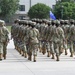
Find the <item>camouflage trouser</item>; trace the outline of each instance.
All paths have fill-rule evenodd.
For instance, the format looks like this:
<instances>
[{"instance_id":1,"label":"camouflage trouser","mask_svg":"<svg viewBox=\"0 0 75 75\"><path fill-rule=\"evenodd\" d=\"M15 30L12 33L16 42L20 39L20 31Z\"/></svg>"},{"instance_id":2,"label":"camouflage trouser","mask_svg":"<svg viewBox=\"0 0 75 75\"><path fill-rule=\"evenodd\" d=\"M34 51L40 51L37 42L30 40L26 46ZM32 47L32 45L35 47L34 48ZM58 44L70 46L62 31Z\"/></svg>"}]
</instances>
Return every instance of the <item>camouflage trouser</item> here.
<instances>
[{"instance_id":1,"label":"camouflage trouser","mask_svg":"<svg viewBox=\"0 0 75 75\"><path fill-rule=\"evenodd\" d=\"M48 50L47 46L48 48L47 43L46 41L42 41L42 53L44 53L45 55L46 51L47 50Z\"/></svg>"},{"instance_id":2,"label":"camouflage trouser","mask_svg":"<svg viewBox=\"0 0 75 75\"><path fill-rule=\"evenodd\" d=\"M73 52L71 53L75 52L75 42L73 41L71 41L70 44L70 52Z\"/></svg>"},{"instance_id":3,"label":"camouflage trouser","mask_svg":"<svg viewBox=\"0 0 75 75\"><path fill-rule=\"evenodd\" d=\"M0 42L0 54L3 54L3 43Z\"/></svg>"},{"instance_id":4,"label":"camouflage trouser","mask_svg":"<svg viewBox=\"0 0 75 75\"><path fill-rule=\"evenodd\" d=\"M47 51L51 51L50 50L51 46L50 48L50 43L48 42L47 41L46 46Z\"/></svg>"},{"instance_id":5,"label":"camouflage trouser","mask_svg":"<svg viewBox=\"0 0 75 75\"><path fill-rule=\"evenodd\" d=\"M54 45L52 41L48 43L50 44L50 51L53 55L55 53L54 49Z\"/></svg>"},{"instance_id":6,"label":"camouflage trouser","mask_svg":"<svg viewBox=\"0 0 75 75\"><path fill-rule=\"evenodd\" d=\"M13 39L14 43L14 45L15 47L17 43L15 39Z\"/></svg>"},{"instance_id":7,"label":"camouflage trouser","mask_svg":"<svg viewBox=\"0 0 75 75\"><path fill-rule=\"evenodd\" d=\"M68 47L68 44L64 42L63 45L64 49L66 49L67 51Z\"/></svg>"},{"instance_id":8,"label":"camouflage trouser","mask_svg":"<svg viewBox=\"0 0 75 75\"><path fill-rule=\"evenodd\" d=\"M40 39L39 42L39 48L42 48L42 43Z\"/></svg>"},{"instance_id":9,"label":"camouflage trouser","mask_svg":"<svg viewBox=\"0 0 75 75\"><path fill-rule=\"evenodd\" d=\"M30 47L29 44L26 44L27 54L29 54Z\"/></svg>"},{"instance_id":10,"label":"camouflage trouser","mask_svg":"<svg viewBox=\"0 0 75 75\"><path fill-rule=\"evenodd\" d=\"M24 44L24 52L27 52L27 47L25 41Z\"/></svg>"},{"instance_id":11,"label":"camouflage trouser","mask_svg":"<svg viewBox=\"0 0 75 75\"><path fill-rule=\"evenodd\" d=\"M3 54L6 55L7 53L7 43L3 43Z\"/></svg>"},{"instance_id":12,"label":"camouflage trouser","mask_svg":"<svg viewBox=\"0 0 75 75\"><path fill-rule=\"evenodd\" d=\"M29 47L29 53L27 54L33 55L37 55L38 48L38 44L30 44Z\"/></svg>"},{"instance_id":13,"label":"camouflage trouser","mask_svg":"<svg viewBox=\"0 0 75 75\"><path fill-rule=\"evenodd\" d=\"M20 41L18 47L19 45L20 50L24 51L22 52L27 52L26 44L24 42Z\"/></svg>"},{"instance_id":14,"label":"camouflage trouser","mask_svg":"<svg viewBox=\"0 0 75 75\"><path fill-rule=\"evenodd\" d=\"M59 42L60 43L55 43L54 41L54 50L56 54L56 55L60 55L63 51L63 43Z\"/></svg>"},{"instance_id":15,"label":"camouflage trouser","mask_svg":"<svg viewBox=\"0 0 75 75\"><path fill-rule=\"evenodd\" d=\"M54 46L54 53L56 53L56 55L59 55L59 44L54 42L53 44Z\"/></svg>"}]
</instances>

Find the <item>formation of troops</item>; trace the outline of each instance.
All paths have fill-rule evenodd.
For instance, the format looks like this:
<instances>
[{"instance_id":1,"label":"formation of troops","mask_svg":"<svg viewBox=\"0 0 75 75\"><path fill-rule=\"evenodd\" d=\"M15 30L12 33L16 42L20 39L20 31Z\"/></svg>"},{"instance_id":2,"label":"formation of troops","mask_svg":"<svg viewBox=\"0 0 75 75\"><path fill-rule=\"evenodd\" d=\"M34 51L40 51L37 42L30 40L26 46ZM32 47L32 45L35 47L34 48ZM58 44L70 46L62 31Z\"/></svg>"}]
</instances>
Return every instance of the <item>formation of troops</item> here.
<instances>
[{"instance_id":1,"label":"formation of troops","mask_svg":"<svg viewBox=\"0 0 75 75\"><path fill-rule=\"evenodd\" d=\"M70 57L73 57L75 50L75 21L73 19L69 20L54 20L38 19L33 19L31 20L15 20L14 24L11 29L11 37L12 37L14 41L15 49L26 58L31 61L32 59L35 63L36 61L37 53L38 51L44 54L47 53L47 57L51 57L52 59L56 59L56 61L58 61L61 59L59 58L61 54L65 51L65 55L69 54L68 53L67 51L69 48L70 53Z\"/></svg>"},{"instance_id":2,"label":"formation of troops","mask_svg":"<svg viewBox=\"0 0 75 75\"><path fill-rule=\"evenodd\" d=\"M11 39L13 39L15 48L20 54L26 58L28 58L28 60L36 62L37 52L41 52L44 56L44 54L47 54L47 57L51 57L51 59L56 59L54 60L58 61L60 60L60 56L64 51L66 56L68 53L68 48L70 52L70 57L73 57L75 52L75 21L73 19L67 20L54 20L40 19L24 20L18 20L18 19L14 21L14 23L11 28ZM0 60L4 59L2 58L6 59L7 49L7 45L9 41L9 32L7 28L5 26L5 22L2 20L0 20Z\"/></svg>"}]
</instances>

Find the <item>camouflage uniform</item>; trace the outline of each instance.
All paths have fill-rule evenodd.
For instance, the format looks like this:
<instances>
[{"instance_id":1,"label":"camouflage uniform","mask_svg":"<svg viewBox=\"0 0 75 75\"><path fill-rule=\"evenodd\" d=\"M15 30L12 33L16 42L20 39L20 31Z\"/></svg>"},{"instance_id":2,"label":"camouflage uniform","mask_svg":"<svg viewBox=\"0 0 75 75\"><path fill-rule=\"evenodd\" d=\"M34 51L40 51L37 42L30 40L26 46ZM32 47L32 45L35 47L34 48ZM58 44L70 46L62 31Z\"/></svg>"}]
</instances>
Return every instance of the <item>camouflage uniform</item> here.
<instances>
[{"instance_id":1,"label":"camouflage uniform","mask_svg":"<svg viewBox=\"0 0 75 75\"><path fill-rule=\"evenodd\" d=\"M69 20L65 20L64 24L65 23L64 31L65 37L64 47L65 49L65 55L67 55L68 44L69 40L68 42L69 38L69 34L70 36L69 32L70 28L68 21Z\"/></svg>"},{"instance_id":2,"label":"camouflage uniform","mask_svg":"<svg viewBox=\"0 0 75 75\"><path fill-rule=\"evenodd\" d=\"M0 60L2 60L2 54L5 60L6 58L6 52L7 46L9 39L9 35L8 37L9 32L7 28L4 26L5 22L1 20L0 23Z\"/></svg>"},{"instance_id":3,"label":"camouflage uniform","mask_svg":"<svg viewBox=\"0 0 75 75\"><path fill-rule=\"evenodd\" d=\"M51 36L52 38L51 34L52 28L51 21L48 21L48 25L45 30L45 37L47 38L45 38L47 41L47 50L48 54L47 57L50 57L51 49L52 51L51 46L52 42L51 41Z\"/></svg>"},{"instance_id":4,"label":"camouflage uniform","mask_svg":"<svg viewBox=\"0 0 75 75\"><path fill-rule=\"evenodd\" d=\"M3 43L3 56L5 60L6 58L7 51L7 47L9 40L9 33L8 29L4 26L3 27L3 31L5 35L5 37L4 35L5 41Z\"/></svg>"},{"instance_id":5,"label":"camouflage uniform","mask_svg":"<svg viewBox=\"0 0 75 75\"><path fill-rule=\"evenodd\" d=\"M46 24L46 20L44 20L40 27L40 33L41 41L42 49L42 53L45 54L46 52L46 45L45 32Z\"/></svg>"},{"instance_id":6,"label":"camouflage uniform","mask_svg":"<svg viewBox=\"0 0 75 75\"><path fill-rule=\"evenodd\" d=\"M73 20L69 23L71 23L70 32L70 38L69 36L70 44L70 50L71 54L70 57L73 57L73 53L75 49L75 31L74 20Z\"/></svg>"},{"instance_id":7,"label":"camouflage uniform","mask_svg":"<svg viewBox=\"0 0 75 75\"><path fill-rule=\"evenodd\" d=\"M39 35L39 31L34 27L35 23L33 21L31 27L32 27L29 32L29 45L30 47L29 52L30 50L29 54L30 52L30 59L32 55L33 53L34 58L34 62L36 62L36 59L38 47L39 39L38 41Z\"/></svg>"},{"instance_id":8,"label":"camouflage uniform","mask_svg":"<svg viewBox=\"0 0 75 75\"><path fill-rule=\"evenodd\" d=\"M19 25L19 23L18 25L19 20L15 20L14 23L11 28L11 40L13 38L15 48L17 49L17 45L16 47L17 41L17 33Z\"/></svg>"},{"instance_id":9,"label":"camouflage uniform","mask_svg":"<svg viewBox=\"0 0 75 75\"><path fill-rule=\"evenodd\" d=\"M60 27L59 26L60 22L59 24L59 21L56 22L56 27L54 31L53 41L55 42L53 42L54 46L54 50L56 54L57 60L58 62L59 60L59 56L62 52L63 46L63 40L65 40L64 33L63 29Z\"/></svg>"}]
</instances>

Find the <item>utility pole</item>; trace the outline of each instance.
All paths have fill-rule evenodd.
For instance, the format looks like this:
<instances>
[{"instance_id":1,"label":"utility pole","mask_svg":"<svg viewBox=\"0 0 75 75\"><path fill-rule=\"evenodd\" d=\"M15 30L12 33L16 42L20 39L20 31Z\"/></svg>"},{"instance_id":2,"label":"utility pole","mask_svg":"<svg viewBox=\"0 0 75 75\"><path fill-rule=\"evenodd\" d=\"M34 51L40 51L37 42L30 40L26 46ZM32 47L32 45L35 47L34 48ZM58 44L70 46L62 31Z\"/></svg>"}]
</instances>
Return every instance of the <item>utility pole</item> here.
<instances>
[{"instance_id":1,"label":"utility pole","mask_svg":"<svg viewBox=\"0 0 75 75\"><path fill-rule=\"evenodd\" d=\"M30 9L31 7L31 0L29 0L30 2L29 1L30 5Z\"/></svg>"}]
</instances>

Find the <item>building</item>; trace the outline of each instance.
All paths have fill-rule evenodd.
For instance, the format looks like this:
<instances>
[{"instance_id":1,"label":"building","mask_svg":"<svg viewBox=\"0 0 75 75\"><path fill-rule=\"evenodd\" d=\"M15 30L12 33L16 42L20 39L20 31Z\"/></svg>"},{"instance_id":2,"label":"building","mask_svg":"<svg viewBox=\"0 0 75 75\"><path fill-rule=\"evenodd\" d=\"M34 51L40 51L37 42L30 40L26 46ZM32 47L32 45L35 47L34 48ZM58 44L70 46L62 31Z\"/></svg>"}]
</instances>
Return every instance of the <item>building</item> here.
<instances>
[{"instance_id":1,"label":"building","mask_svg":"<svg viewBox=\"0 0 75 75\"><path fill-rule=\"evenodd\" d=\"M13 22L15 19L18 19L16 18L21 19L28 19L28 18L27 14L31 6L32 6L38 3L43 3L51 7L53 6L51 5L54 5L56 1L54 0L20 0L19 2L20 6L19 11L18 9L12 19L14 19L13 21L11 20Z\"/></svg>"}]
</instances>

